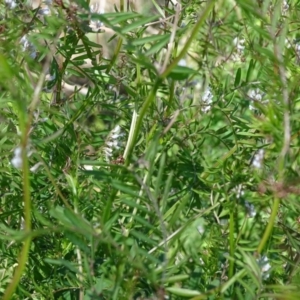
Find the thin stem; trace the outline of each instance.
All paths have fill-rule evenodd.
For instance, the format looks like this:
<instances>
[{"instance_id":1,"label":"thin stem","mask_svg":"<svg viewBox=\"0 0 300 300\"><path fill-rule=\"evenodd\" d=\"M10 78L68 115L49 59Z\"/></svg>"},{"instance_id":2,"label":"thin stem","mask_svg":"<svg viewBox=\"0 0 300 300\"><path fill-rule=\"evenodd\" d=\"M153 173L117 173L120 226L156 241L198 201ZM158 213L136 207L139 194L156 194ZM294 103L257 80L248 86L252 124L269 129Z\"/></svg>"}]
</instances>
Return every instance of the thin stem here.
<instances>
[{"instance_id":1,"label":"thin stem","mask_svg":"<svg viewBox=\"0 0 300 300\"><path fill-rule=\"evenodd\" d=\"M283 57L277 41L278 37L276 36L275 23L278 20L274 20L274 26L271 26L270 35L273 41L274 45L274 54L278 65L279 73L279 78L282 88L283 110L284 118L283 125L284 131L283 140L283 144L280 155L278 161L278 177L281 182L284 180L285 162L287 156L290 148L291 135L290 112L289 108L290 100L289 102L288 82L287 82L285 66ZM272 211L268 223L267 227L257 249L257 253L260 254L264 248L271 234L279 208L280 200L278 196L276 196L273 203L272 207ZM284 24L282 31L282 33L287 26L288 25Z\"/></svg>"},{"instance_id":2,"label":"thin stem","mask_svg":"<svg viewBox=\"0 0 300 300\"><path fill-rule=\"evenodd\" d=\"M127 142L126 147L124 152L123 157L125 160L128 158L129 150L129 148L132 143L132 139L133 139L136 126L136 122L138 117L138 115L136 111L136 108L134 108L131 124L131 125Z\"/></svg>"},{"instance_id":3,"label":"thin stem","mask_svg":"<svg viewBox=\"0 0 300 300\"><path fill-rule=\"evenodd\" d=\"M272 210L268 223L267 227L261 240L257 249L257 254L261 254L272 232L277 214L279 207L280 199L277 197L276 197L273 203Z\"/></svg>"},{"instance_id":4,"label":"thin stem","mask_svg":"<svg viewBox=\"0 0 300 300\"><path fill-rule=\"evenodd\" d=\"M234 214L232 210L230 213L230 229L229 233L230 251L230 255L232 259L229 260L229 278L232 278L234 274L234 258L233 260L235 248L234 241Z\"/></svg>"},{"instance_id":5,"label":"thin stem","mask_svg":"<svg viewBox=\"0 0 300 300\"><path fill-rule=\"evenodd\" d=\"M123 39L121 38L119 38L117 44L115 51L113 55L112 59L111 59L106 71L108 73L109 73L114 65L121 50L123 42Z\"/></svg>"},{"instance_id":6,"label":"thin stem","mask_svg":"<svg viewBox=\"0 0 300 300\"><path fill-rule=\"evenodd\" d=\"M27 142L27 138L24 138L25 142L22 145L22 158L23 178L24 208L25 232L30 233L31 231L31 206L30 187L30 183L28 161L26 148ZM18 285L22 275L25 269L28 258L32 237L31 235L28 235L25 240L22 248L20 252L18 261L18 265L15 270L13 277L10 283L6 289L2 300L10 300L16 289Z\"/></svg>"},{"instance_id":7,"label":"thin stem","mask_svg":"<svg viewBox=\"0 0 300 300\"><path fill-rule=\"evenodd\" d=\"M155 97L157 89L160 85L162 79L158 78L154 85L154 86L148 97L145 101L143 105L140 110L140 113L137 119L136 126L136 128L133 133L132 138L130 142L127 146L128 147L127 152L127 156L125 160L125 166L129 165L131 155L137 138L139 133L142 126L142 122L146 113L148 108L152 102Z\"/></svg>"}]
</instances>

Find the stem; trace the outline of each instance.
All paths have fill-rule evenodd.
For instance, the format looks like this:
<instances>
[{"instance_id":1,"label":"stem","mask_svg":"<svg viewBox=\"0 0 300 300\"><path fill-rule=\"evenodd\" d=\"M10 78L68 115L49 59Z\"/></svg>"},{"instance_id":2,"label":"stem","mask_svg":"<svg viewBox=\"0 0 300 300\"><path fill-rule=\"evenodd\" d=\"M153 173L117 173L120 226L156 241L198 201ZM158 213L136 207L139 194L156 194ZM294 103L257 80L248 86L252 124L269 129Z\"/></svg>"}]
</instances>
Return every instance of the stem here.
<instances>
[{"instance_id":1,"label":"stem","mask_svg":"<svg viewBox=\"0 0 300 300\"><path fill-rule=\"evenodd\" d=\"M22 156L23 166L22 164L23 172L23 189L24 197L23 195L24 203L24 209L25 229L26 234L31 232L31 208L30 187L30 183L28 163L27 153L26 148L27 140L25 137L25 142L22 143ZM13 277L10 283L6 289L2 300L10 300L16 289L18 285L22 275L25 269L29 253L31 243L32 235L28 234L25 240L22 248L20 252L18 261L18 265L15 270Z\"/></svg>"},{"instance_id":2,"label":"stem","mask_svg":"<svg viewBox=\"0 0 300 300\"><path fill-rule=\"evenodd\" d=\"M278 197L276 197L273 204L271 213L270 218L269 218L267 227L261 240L257 249L257 254L261 254L261 253L265 246L270 236L273 229L273 228L277 214L279 207L279 205L280 201Z\"/></svg>"},{"instance_id":3,"label":"stem","mask_svg":"<svg viewBox=\"0 0 300 300\"><path fill-rule=\"evenodd\" d=\"M230 255L232 259L229 260L229 278L232 278L234 274L234 258L233 260L235 247L234 238L234 215L233 210L230 214L230 228L229 235L230 251Z\"/></svg>"},{"instance_id":4,"label":"stem","mask_svg":"<svg viewBox=\"0 0 300 300\"><path fill-rule=\"evenodd\" d=\"M123 43L123 39L121 38L119 38L117 44L115 51L111 60L107 68L106 73L109 73L114 65L121 50L121 48Z\"/></svg>"},{"instance_id":5,"label":"stem","mask_svg":"<svg viewBox=\"0 0 300 300\"><path fill-rule=\"evenodd\" d=\"M132 144L132 140L134 135L136 124L137 119L138 115L137 116L136 108L134 108L131 124L131 125L127 142L125 150L123 156L124 159L126 160L128 156L129 150L130 145Z\"/></svg>"},{"instance_id":6,"label":"stem","mask_svg":"<svg viewBox=\"0 0 300 300\"><path fill-rule=\"evenodd\" d=\"M282 183L284 179L285 167L285 161L289 153L291 138L290 110L289 108L290 102L289 98L288 81L286 76L286 72L284 59L282 55L282 51L278 45L275 27L275 25L270 27L270 37L272 38L274 45L274 53L278 67L279 71L279 77L280 83L282 87L282 99L284 110L283 112L284 116L283 126L284 130L283 140L283 144L280 155L278 161L278 169L279 179ZM271 234L275 221L279 207L280 201L279 197L275 196L269 221L266 229L257 249L257 253L260 254L267 242ZM285 32L287 29L287 23L284 23L282 28Z\"/></svg>"},{"instance_id":7,"label":"stem","mask_svg":"<svg viewBox=\"0 0 300 300\"><path fill-rule=\"evenodd\" d=\"M135 129L133 132L131 140L128 143L126 148L127 152L126 151L127 156L125 159L125 166L129 166L130 159L136 140L142 126L142 122L148 108L155 97L156 93L157 90L161 82L161 78L158 78L155 83L153 88L145 102L140 110L140 113L137 119Z\"/></svg>"}]
</instances>

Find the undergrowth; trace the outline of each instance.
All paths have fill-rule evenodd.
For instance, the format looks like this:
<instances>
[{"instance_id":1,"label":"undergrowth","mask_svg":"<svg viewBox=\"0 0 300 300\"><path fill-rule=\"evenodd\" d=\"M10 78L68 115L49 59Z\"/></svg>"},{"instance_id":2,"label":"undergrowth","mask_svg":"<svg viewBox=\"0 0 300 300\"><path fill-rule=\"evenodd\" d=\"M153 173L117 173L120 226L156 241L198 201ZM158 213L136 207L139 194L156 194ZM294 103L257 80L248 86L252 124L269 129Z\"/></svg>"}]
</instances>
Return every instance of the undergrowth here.
<instances>
[{"instance_id":1,"label":"undergrowth","mask_svg":"<svg viewBox=\"0 0 300 300\"><path fill-rule=\"evenodd\" d=\"M299 33L300 1L257 1L253 0L223 1L172 0L147 11L127 5L127 1L122 1L109 12L99 12L85 1L50 1L34 9L25 1L5 0L0 6L0 180L1 184L0 229L0 292L2 299L274 299L299 299L300 228L299 182L299 68L300 54Z\"/></svg>"}]
</instances>

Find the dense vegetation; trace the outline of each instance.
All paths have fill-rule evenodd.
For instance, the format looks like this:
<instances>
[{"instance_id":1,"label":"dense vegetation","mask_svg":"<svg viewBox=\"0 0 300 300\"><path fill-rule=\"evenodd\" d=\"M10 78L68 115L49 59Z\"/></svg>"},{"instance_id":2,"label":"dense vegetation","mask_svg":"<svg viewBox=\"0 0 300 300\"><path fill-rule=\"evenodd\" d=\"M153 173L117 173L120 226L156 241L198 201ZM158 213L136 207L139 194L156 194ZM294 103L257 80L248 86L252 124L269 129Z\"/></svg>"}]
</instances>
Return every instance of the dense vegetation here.
<instances>
[{"instance_id":1,"label":"dense vegetation","mask_svg":"<svg viewBox=\"0 0 300 300\"><path fill-rule=\"evenodd\" d=\"M95 3L89 7L88 1L49 1L33 8L26 1L7 0L0 2L0 202L0 299L287 299L299 299L300 272L300 187L299 124L300 1L252 0L226 0L206 1L194 0L147 2L148 7L133 6L122 0L111 6L111 12L100 11Z\"/></svg>"}]
</instances>

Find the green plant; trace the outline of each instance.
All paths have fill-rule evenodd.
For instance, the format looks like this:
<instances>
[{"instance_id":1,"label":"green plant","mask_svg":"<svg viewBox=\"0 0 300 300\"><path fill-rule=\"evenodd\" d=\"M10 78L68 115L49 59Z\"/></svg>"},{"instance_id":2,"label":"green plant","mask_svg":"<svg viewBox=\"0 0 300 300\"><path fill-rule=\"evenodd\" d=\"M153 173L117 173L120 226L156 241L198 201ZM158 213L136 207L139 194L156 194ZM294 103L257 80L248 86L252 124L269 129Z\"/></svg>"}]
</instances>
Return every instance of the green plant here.
<instances>
[{"instance_id":1,"label":"green plant","mask_svg":"<svg viewBox=\"0 0 300 300\"><path fill-rule=\"evenodd\" d=\"M298 32L300 8L298 1L191 1L156 3L156 14L137 7L138 13L121 0L115 12L91 12L87 1L57 2L33 9L23 1L8 0L0 4L0 154L1 158L0 255L0 294L3 299L164 299L168 297L177 299L299 299L299 191L298 99L299 39Z\"/></svg>"}]
</instances>

